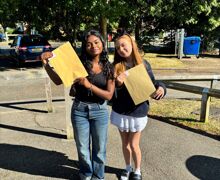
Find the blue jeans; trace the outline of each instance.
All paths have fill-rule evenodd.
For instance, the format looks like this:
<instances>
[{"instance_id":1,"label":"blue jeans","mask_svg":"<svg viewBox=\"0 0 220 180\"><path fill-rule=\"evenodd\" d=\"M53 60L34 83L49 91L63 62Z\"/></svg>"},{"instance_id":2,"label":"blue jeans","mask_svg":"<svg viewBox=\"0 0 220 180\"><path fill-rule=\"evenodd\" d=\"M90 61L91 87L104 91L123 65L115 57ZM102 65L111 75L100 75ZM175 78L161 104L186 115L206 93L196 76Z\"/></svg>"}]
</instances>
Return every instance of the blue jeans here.
<instances>
[{"instance_id":1,"label":"blue jeans","mask_svg":"<svg viewBox=\"0 0 220 180\"><path fill-rule=\"evenodd\" d=\"M72 107L71 117L74 131L74 136L77 148L79 161L79 165L80 173L86 177L95 177L99 179L104 179L104 173L106 154L106 146L107 138L108 122L109 116L107 106L107 104L87 103L75 100ZM91 147L91 152L90 150Z\"/></svg>"}]
</instances>

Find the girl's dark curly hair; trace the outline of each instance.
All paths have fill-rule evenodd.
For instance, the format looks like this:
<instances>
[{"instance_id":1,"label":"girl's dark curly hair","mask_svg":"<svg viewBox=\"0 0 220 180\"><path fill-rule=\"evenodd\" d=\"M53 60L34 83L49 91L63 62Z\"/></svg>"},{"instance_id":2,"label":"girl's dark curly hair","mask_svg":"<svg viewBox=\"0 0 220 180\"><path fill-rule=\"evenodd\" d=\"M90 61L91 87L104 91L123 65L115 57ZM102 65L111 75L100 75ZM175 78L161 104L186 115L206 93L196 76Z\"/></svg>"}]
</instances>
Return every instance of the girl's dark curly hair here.
<instances>
[{"instance_id":1,"label":"girl's dark curly hair","mask_svg":"<svg viewBox=\"0 0 220 180\"><path fill-rule=\"evenodd\" d=\"M114 68L112 64L109 61L106 48L105 45L104 39L103 38L99 32L95 30L90 30L84 34L84 36L82 40L81 53L80 59L87 71L90 75L93 74L92 69L92 58L88 53L86 50L86 44L89 36L93 35L97 37L101 40L103 46L103 50L101 54L100 55L100 60L99 62L100 64L103 68L104 75L108 78L106 79L114 79Z\"/></svg>"}]
</instances>

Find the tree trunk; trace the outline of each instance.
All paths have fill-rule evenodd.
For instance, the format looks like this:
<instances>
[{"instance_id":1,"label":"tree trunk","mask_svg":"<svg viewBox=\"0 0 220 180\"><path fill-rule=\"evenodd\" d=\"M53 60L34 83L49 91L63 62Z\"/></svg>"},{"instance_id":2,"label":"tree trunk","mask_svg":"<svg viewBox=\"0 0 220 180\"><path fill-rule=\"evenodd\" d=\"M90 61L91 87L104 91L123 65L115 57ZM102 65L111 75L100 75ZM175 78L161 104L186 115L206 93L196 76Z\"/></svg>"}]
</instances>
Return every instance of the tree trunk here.
<instances>
[{"instance_id":1,"label":"tree trunk","mask_svg":"<svg viewBox=\"0 0 220 180\"><path fill-rule=\"evenodd\" d=\"M103 16L101 16L100 19L100 32L102 35L106 43L107 41L107 18Z\"/></svg>"},{"instance_id":2,"label":"tree trunk","mask_svg":"<svg viewBox=\"0 0 220 180\"><path fill-rule=\"evenodd\" d=\"M135 38L137 42L140 40L140 32L141 26L141 22L140 18L138 18L136 19L135 30Z\"/></svg>"}]
</instances>

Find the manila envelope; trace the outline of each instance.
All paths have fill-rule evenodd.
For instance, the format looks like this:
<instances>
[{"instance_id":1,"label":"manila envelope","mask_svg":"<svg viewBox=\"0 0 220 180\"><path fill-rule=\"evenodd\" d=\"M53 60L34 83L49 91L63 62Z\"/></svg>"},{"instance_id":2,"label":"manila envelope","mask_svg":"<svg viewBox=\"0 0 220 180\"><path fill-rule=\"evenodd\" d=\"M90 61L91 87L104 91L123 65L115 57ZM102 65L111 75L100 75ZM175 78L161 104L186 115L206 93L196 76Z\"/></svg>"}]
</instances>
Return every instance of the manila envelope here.
<instances>
[{"instance_id":1,"label":"manila envelope","mask_svg":"<svg viewBox=\"0 0 220 180\"><path fill-rule=\"evenodd\" d=\"M53 56L49 61L50 65L54 68L56 72L61 79L65 87L68 87L72 85L75 79L80 77L84 77L88 76L88 74L81 62L79 58L69 42L67 42L65 43L54 50L52 51L53 55Z\"/></svg>"},{"instance_id":2,"label":"manila envelope","mask_svg":"<svg viewBox=\"0 0 220 180\"><path fill-rule=\"evenodd\" d=\"M127 89L131 97L135 104L136 105L141 103L145 101L150 99L150 97L155 91L156 90L148 74L144 65L145 64L140 64L130 69L125 72L127 76L126 80L124 82Z\"/></svg>"}]
</instances>

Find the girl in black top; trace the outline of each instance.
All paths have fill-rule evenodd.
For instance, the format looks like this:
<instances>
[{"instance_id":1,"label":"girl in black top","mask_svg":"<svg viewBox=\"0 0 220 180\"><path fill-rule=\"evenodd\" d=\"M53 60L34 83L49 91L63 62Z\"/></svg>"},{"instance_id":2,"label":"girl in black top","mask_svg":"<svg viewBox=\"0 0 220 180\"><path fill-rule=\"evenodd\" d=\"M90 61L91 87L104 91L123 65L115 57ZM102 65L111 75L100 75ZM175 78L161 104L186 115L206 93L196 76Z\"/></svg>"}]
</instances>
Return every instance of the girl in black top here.
<instances>
[{"instance_id":1,"label":"girl in black top","mask_svg":"<svg viewBox=\"0 0 220 180\"><path fill-rule=\"evenodd\" d=\"M89 75L85 78L83 77L79 78L73 83L70 94L74 94L75 99L72 107L71 116L74 132L74 136L76 143L78 153L80 174L80 179L104 179L104 165L106 157L106 147L107 135L108 119L109 119L106 101L111 99L113 94L115 85L114 82L114 74L113 67L108 60L107 51L106 52L104 41L99 32L92 30L85 34L82 44L81 54L80 58ZM52 53L46 52L41 55L42 61L48 74L55 84L63 84L59 77L48 64L48 58L52 57Z\"/></svg>"},{"instance_id":2,"label":"girl in black top","mask_svg":"<svg viewBox=\"0 0 220 180\"><path fill-rule=\"evenodd\" d=\"M165 88L164 84L160 82L156 82L150 65L146 60L142 61L142 58L138 50L136 42L127 34L124 34L116 40L115 45L115 55L113 63L115 67L116 87L117 91L116 95L113 99L112 102L111 123L118 127L121 136L123 153L126 165L126 167L121 176L121 180L126 180L130 178L134 180L141 180L142 178L140 169L141 167L141 151L139 145L141 135L141 131L145 128L148 120L147 114L149 107L149 103L148 101L135 105L124 84L124 80L126 79L126 75L125 71L139 64L144 63L147 71L151 79L155 86L156 90L154 98L160 100L165 94ZM131 162L133 158L135 167L134 172L132 172Z\"/></svg>"}]
</instances>

